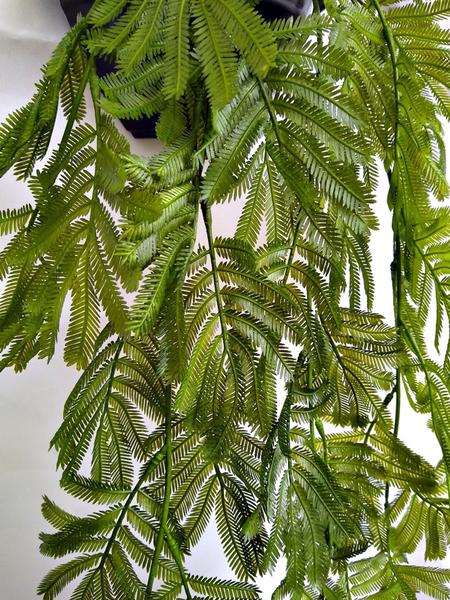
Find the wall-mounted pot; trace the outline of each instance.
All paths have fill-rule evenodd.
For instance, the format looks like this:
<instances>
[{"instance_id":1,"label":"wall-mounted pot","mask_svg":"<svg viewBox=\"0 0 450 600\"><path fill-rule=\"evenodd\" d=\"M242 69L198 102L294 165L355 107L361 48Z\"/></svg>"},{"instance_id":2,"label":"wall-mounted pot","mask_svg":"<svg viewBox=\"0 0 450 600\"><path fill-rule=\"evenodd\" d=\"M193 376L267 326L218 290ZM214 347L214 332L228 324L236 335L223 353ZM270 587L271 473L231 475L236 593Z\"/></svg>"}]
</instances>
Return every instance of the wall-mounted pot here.
<instances>
[{"instance_id":1,"label":"wall-mounted pot","mask_svg":"<svg viewBox=\"0 0 450 600\"><path fill-rule=\"evenodd\" d=\"M261 0L257 6L257 9L264 18L268 20L272 20L294 16L307 15L311 10L312 0ZM122 122L127 130L136 138L155 138L156 134L155 129L158 118L158 114L148 118L143 118L136 120L123 119ZM71 26L75 25L78 14L86 15L93 4L94 0L60 0L62 8ZM111 72L115 69L114 65L104 59L99 58L96 60L97 72L101 76Z\"/></svg>"}]
</instances>

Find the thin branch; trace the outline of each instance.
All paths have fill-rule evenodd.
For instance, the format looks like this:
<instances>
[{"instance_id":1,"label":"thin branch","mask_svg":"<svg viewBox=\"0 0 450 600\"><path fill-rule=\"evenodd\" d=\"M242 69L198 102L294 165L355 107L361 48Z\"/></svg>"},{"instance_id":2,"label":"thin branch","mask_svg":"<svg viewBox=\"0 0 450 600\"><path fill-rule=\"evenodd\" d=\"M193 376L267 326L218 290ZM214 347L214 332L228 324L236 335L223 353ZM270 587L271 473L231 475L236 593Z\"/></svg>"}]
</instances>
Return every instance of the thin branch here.
<instances>
[{"instance_id":1,"label":"thin branch","mask_svg":"<svg viewBox=\"0 0 450 600\"><path fill-rule=\"evenodd\" d=\"M295 256L296 249L298 236L300 231L300 226L301 222L300 218L302 210L300 209L297 216L296 226L294 231L291 245L288 260L286 264L284 276L282 281L283 285L286 285L289 275Z\"/></svg>"},{"instance_id":2,"label":"thin branch","mask_svg":"<svg viewBox=\"0 0 450 600\"><path fill-rule=\"evenodd\" d=\"M157 569L164 539L169 513L171 493L172 473L172 392L170 384L166 391L165 438L166 451L165 456L165 488L163 505L159 529L156 541L146 590L146 598L150 599L152 594L154 583L157 573Z\"/></svg>"},{"instance_id":3,"label":"thin branch","mask_svg":"<svg viewBox=\"0 0 450 600\"><path fill-rule=\"evenodd\" d=\"M192 596L190 590L189 583L184 566L183 561L178 545L176 541L172 535L166 524L164 530L170 550L179 571L183 587L185 591L186 597L187 600L192 600Z\"/></svg>"},{"instance_id":4,"label":"thin branch","mask_svg":"<svg viewBox=\"0 0 450 600\"><path fill-rule=\"evenodd\" d=\"M109 555L111 549L124 520L128 510L136 495L139 491L151 472L157 468L166 455L166 446L164 445L149 461L144 469L142 474L135 486L131 492L122 508L121 512L103 553L103 556L97 569L101 571Z\"/></svg>"},{"instance_id":5,"label":"thin branch","mask_svg":"<svg viewBox=\"0 0 450 600\"><path fill-rule=\"evenodd\" d=\"M398 78L397 52L395 39L382 8L378 0L372 0L373 4L382 24L383 32L388 48L392 68L394 100L394 111L395 115L393 147L393 158L392 167L387 171L389 182L389 195L393 209L393 216L392 225L394 233L394 243L392 269L392 281L394 305L395 323L398 335L401 336L402 324L402 298L403 294L402 269L402 253L400 233L400 220L403 215L401 205L396 197L396 171L398 163L398 134L400 122L399 114L400 104ZM395 377L395 395L396 399L393 434L398 437L401 408L401 369L397 366ZM385 513L387 514L390 505L389 498L390 487L388 482L385 487ZM390 552L389 539L389 525L387 531L387 540L388 552Z\"/></svg>"},{"instance_id":6,"label":"thin branch","mask_svg":"<svg viewBox=\"0 0 450 600\"><path fill-rule=\"evenodd\" d=\"M256 79L268 111L274 130L277 141L280 147L283 145L281 140L279 128L276 114L274 110L263 81L257 76Z\"/></svg>"},{"instance_id":7,"label":"thin branch","mask_svg":"<svg viewBox=\"0 0 450 600\"><path fill-rule=\"evenodd\" d=\"M72 110L67 122L61 139L58 146L57 155L62 155L65 150L71 134L74 124L76 120L79 108L83 99L85 90L89 80L94 62L93 56L90 56L86 64L85 69L72 105ZM29 232L33 226L39 213L39 208L36 206L31 215L25 231ZM60 169L55 171L54 174L51 176L47 185L52 185L55 181L59 173Z\"/></svg>"},{"instance_id":8,"label":"thin branch","mask_svg":"<svg viewBox=\"0 0 450 600\"><path fill-rule=\"evenodd\" d=\"M216 297L218 314L221 327L222 337L225 351L229 356L229 351L227 329L222 302L219 277L212 230L211 210L206 200L201 201L201 209L207 235L208 243L208 247L211 263L211 267L213 278L214 290ZM231 364L233 362L230 358Z\"/></svg>"}]
</instances>

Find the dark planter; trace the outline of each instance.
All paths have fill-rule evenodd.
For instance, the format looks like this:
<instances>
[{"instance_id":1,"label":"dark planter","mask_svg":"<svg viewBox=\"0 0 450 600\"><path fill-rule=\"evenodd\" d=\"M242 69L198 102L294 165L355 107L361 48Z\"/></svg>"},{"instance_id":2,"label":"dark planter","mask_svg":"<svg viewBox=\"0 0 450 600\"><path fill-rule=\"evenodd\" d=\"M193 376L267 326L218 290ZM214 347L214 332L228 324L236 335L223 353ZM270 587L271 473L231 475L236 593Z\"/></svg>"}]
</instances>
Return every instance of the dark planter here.
<instances>
[{"instance_id":1,"label":"dark planter","mask_svg":"<svg viewBox=\"0 0 450 600\"><path fill-rule=\"evenodd\" d=\"M85 16L93 4L94 0L60 0L61 5L64 12L71 26L73 26L76 22L78 13Z\"/></svg>"},{"instance_id":2,"label":"dark planter","mask_svg":"<svg viewBox=\"0 0 450 600\"><path fill-rule=\"evenodd\" d=\"M312 4L312 0L260 0L257 9L264 18L271 20L293 16L303 15L308 13ZM78 14L86 15L92 5L94 0L60 0L61 5L70 24L74 26Z\"/></svg>"},{"instance_id":3,"label":"dark planter","mask_svg":"<svg viewBox=\"0 0 450 600\"><path fill-rule=\"evenodd\" d=\"M125 128L136 138L156 138L156 126L158 119L158 114L151 117L145 117L137 120L123 119L121 121ZM78 14L86 15L92 6L95 0L60 0L61 6L70 25L72 26L76 23ZM115 68L113 64L101 58L96 58L96 69L99 76L103 76L108 73L113 72Z\"/></svg>"},{"instance_id":4,"label":"dark planter","mask_svg":"<svg viewBox=\"0 0 450 600\"><path fill-rule=\"evenodd\" d=\"M261 0L257 7L257 9L264 18L268 20L304 15L309 12L313 0ZM150 118L144 118L137 120L131 120L123 119L122 122L126 129L136 138L155 138L156 134L155 129L158 118L158 114ZM62 8L71 26L75 25L78 14L86 15L95 0L60 0ZM97 73L101 76L114 71L114 65L103 59L96 59Z\"/></svg>"},{"instance_id":5,"label":"dark planter","mask_svg":"<svg viewBox=\"0 0 450 600\"><path fill-rule=\"evenodd\" d=\"M272 20L294 16L301 16L309 13L312 5L312 0L261 0L257 7L257 9L264 18L268 20Z\"/></svg>"}]
</instances>

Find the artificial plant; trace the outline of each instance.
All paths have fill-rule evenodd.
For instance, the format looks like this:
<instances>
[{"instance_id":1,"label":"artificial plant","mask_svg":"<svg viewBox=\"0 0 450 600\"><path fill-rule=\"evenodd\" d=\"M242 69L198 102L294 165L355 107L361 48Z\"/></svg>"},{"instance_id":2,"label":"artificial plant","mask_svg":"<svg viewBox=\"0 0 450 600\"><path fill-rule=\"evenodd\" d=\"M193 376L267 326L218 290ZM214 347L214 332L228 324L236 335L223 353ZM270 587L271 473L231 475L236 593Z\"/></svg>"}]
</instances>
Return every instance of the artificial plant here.
<instances>
[{"instance_id":1,"label":"artificial plant","mask_svg":"<svg viewBox=\"0 0 450 600\"><path fill-rule=\"evenodd\" d=\"M254 580L286 558L285 576L273 599L411 599L421 592L435 599L449 599L450 571L433 566L433 560L446 558L450 534L450 389L449 384L450 212L442 202L448 194L441 123L450 117L449 31L440 25L450 14L450 0L414 1L394 5L388 0L327 0L309 16L267 23L252 0L96 0L92 10L60 41L29 104L12 114L0 129L0 173L11 170L32 189L33 203L0 212L0 232L10 237L0 256L0 273L5 282L0 308L1 368L24 369L33 357L51 359L58 339L63 305L70 298L70 322L64 334L65 360L83 371L65 406L63 423L53 438L64 491L95 506L87 517L72 516L45 497L42 513L56 532L42 534L41 551L60 562L43 580L38 591L47 600L58 597L70 583L73 600L209 598L247 600L261 597ZM375 282L371 273L370 238L377 225L374 207L377 182L385 170L389 180L388 204L392 212L392 281L395 324L372 312ZM442 461L433 466L398 439L400 413L405 402L424 415L442 448ZM211 521L215 524L235 581L189 572L185 563ZM113 118L134 118L159 114L157 133L165 149L153 156L133 156ZM242 209L234 237L215 236L214 204L238 200ZM117 71L100 79L95 72L96 56L115 60ZM432 325L439 359L431 360L423 334ZM421 543L430 566L411 565L408 558ZM67 124L60 140L53 140L55 118L61 111ZM207 245L197 244L197 229L205 228ZM93 107L94 119L86 120L85 95Z\"/></svg>"}]
</instances>

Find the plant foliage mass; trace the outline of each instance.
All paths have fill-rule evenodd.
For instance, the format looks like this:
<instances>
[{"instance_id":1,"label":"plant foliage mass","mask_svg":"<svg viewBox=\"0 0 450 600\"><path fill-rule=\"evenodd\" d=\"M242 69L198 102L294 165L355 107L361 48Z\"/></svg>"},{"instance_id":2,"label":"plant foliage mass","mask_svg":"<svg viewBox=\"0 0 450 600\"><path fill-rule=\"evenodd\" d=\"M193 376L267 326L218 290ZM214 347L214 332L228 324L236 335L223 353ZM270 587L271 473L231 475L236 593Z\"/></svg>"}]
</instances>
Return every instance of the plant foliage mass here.
<instances>
[{"instance_id":1,"label":"plant foliage mass","mask_svg":"<svg viewBox=\"0 0 450 600\"><path fill-rule=\"evenodd\" d=\"M272 572L284 557L285 574L272 600L326 600L449 598L450 572L432 562L446 557L450 538L450 344L450 220L442 122L450 118L448 0L393 2L389 0L326 0L323 13L317 5L309 16L266 23L252 0L99 0L57 46L29 103L9 116L0 129L0 174L11 170L31 188L31 203L0 211L0 231L7 239L1 254L0 367L21 370L35 357L50 359L60 338L64 338L64 359L83 371L65 406L63 422L50 443L57 453L62 489L91 507L84 516L72 515L46 497L41 510L53 531L41 535L41 552L58 560L58 565L44 577L37 592L47 600L57 598L68 585L73 600L171 599L248 600L260 598L256 577ZM378 182L384 174L389 180L388 204L392 214L392 298L395 321L391 324L372 310L376 286L371 270L370 240L378 225L374 206ZM408 403L427 420L441 447L442 459L434 466L406 446L399 437L400 409ZM189 571L189 556L213 523L234 578L228 581ZM157 115L161 152L151 156L134 156L113 119ZM219 237L215 205L231 201L240 213L233 237ZM95 70L98 57L114 61L116 71L100 78ZM61 112L66 123L61 139L54 139L55 118ZM437 353L432 356L424 334L432 326ZM70 306L69 327L60 326L64 305ZM413 564L419 547L425 552L426 566Z\"/></svg>"}]
</instances>

